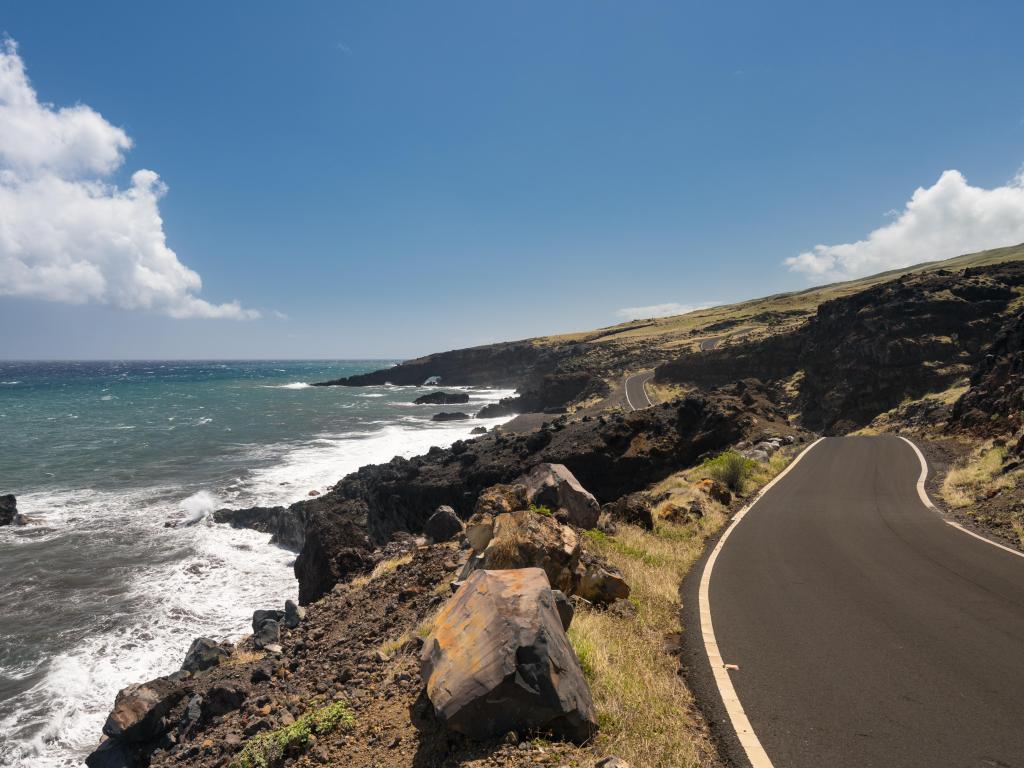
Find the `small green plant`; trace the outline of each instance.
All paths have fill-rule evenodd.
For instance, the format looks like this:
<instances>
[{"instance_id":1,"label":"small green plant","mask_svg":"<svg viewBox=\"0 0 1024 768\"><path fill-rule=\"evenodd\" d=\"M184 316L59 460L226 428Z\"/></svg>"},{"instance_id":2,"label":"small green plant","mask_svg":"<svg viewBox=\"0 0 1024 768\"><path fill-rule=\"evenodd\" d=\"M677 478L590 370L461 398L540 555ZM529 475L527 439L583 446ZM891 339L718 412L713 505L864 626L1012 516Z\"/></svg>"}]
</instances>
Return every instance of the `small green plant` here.
<instances>
[{"instance_id":1,"label":"small green plant","mask_svg":"<svg viewBox=\"0 0 1024 768\"><path fill-rule=\"evenodd\" d=\"M548 507L544 505L531 504L529 509L532 512L546 516L551 517L553 516L553 511Z\"/></svg>"},{"instance_id":2,"label":"small green plant","mask_svg":"<svg viewBox=\"0 0 1024 768\"><path fill-rule=\"evenodd\" d=\"M342 702L336 702L303 715L293 723L274 730L260 733L248 740L240 754L230 763L230 768L274 768L282 762L289 751L304 749L312 735L320 736L341 728L348 729L352 727L355 721L352 713Z\"/></svg>"},{"instance_id":3,"label":"small green plant","mask_svg":"<svg viewBox=\"0 0 1024 768\"><path fill-rule=\"evenodd\" d=\"M746 481L757 467L757 462L747 458L734 451L726 451L711 459L705 461L701 466L711 478L721 483L734 492L739 493L743 491Z\"/></svg>"},{"instance_id":4,"label":"small green plant","mask_svg":"<svg viewBox=\"0 0 1024 768\"><path fill-rule=\"evenodd\" d=\"M584 530L584 536L600 548L608 548L629 557L639 560L648 566L657 566L663 564L663 559L652 553L636 547L631 546L597 529Z\"/></svg>"}]
</instances>

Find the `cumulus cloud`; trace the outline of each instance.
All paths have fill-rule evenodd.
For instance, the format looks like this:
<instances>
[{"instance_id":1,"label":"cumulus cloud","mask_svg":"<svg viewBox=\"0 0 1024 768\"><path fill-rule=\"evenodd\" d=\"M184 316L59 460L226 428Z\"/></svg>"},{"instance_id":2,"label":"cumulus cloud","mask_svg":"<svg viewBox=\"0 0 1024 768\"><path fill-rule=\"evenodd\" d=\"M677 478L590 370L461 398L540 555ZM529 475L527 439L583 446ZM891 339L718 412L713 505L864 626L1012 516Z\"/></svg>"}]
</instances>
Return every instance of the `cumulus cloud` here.
<instances>
[{"instance_id":1,"label":"cumulus cloud","mask_svg":"<svg viewBox=\"0 0 1024 768\"><path fill-rule=\"evenodd\" d=\"M133 146L129 136L86 105L59 108L38 100L13 40L0 41L0 294L72 303L100 303L126 309L154 311L178 318L212 318L255 319L260 314L235 302L213 304L195 295L201 290L201 277L178 260L176 253L167 246L158 202L167 189L153 170L135 171L127 188L117 188L108 178L123 165L124 153Z\"/></svg>"},{"instance_id":2,"label":"cumulus cloud","mask_svg":"<svg viewBox=\"0 0 1024 768\"><path fill-rule=\"evenodd\" d=\"M1024 242L1024 170L1007 184L990 189L971 186L958 170L947 170L932 187L916 189L902 211L894 212L893 221L873 231L862 241L835 245L817 245L811 250L786 259L785 263L792 271L803 272L815 279L846 279L978 251Z\"/></svg>"},{"instance_id":3,"label":"cumulus cloud","mask_svg":"<svg viewBox=\"0 0 1024 768\"><path fill-rule=\"evenodd\" d=\"M615 315L624 320L643 319L665 317L687 313L715 306L715 302L710 302L694 304L685 304L671 302L639 307L629 307L616 310Z\"/></svg>"}]
</instances>

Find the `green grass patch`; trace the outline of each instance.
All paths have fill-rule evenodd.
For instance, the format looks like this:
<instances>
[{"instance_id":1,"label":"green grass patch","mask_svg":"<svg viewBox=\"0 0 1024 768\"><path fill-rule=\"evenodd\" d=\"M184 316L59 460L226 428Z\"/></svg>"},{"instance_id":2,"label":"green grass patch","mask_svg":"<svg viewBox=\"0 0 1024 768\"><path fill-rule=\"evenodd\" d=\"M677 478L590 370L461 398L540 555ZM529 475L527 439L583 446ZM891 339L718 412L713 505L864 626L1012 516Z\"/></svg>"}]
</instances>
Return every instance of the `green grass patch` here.
<instances>
[{"instance_id":1,"label":"green grass patch","mask_svg":"<svg viewBox=\"0 0 1024 768\"><path fill-rule=\"evenodd\" d=\"M553 511L548 507L544 505L531 504L529 508L531 512L543 515L549 517L553 517Z\"/></svg>"},{"instance_id":2,"label":"green grass patch","mask_svg":"<svg viewBox=\"0 0 1024 768\"><path fill-rule=\"evenodd\" d=\"M336 702L303 715L292 724L258 734L247 741L242 751L230 764L230 768L274 768L282 763L288 752L303 750L308 744L311 736L320 736L341 729L350 729L355 723L354 715L343 703Z\"/></svg>"}]
</instances>

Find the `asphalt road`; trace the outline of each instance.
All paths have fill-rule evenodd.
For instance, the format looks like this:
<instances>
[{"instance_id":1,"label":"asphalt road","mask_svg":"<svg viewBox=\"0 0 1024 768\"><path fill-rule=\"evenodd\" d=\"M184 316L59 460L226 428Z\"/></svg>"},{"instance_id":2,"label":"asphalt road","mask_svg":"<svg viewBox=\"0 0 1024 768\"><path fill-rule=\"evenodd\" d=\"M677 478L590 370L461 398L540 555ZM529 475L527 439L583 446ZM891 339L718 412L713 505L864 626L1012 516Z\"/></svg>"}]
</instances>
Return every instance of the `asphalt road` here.
<instances>
[{"instance_id":1,"label":"asphalt road","mask_svg":"<svg viewBox=\"0 0 1024 768\"><path fill-rule=\"evenodd\" d=\"M822 440L751 508L724 540L707 583L708 607L721 660L739 667L726 673L750 724L774 768L1024 768L1024 559L956 529L922 503L915 486L921 467L912 447L896 437L847 437ZM686 619L692 682L714 728L734 765L748 764L713 676L699 621L690 608ZM693 601L691 579L686 598Z\"/></svg>"},{"instance_id":2,"label":"asphalt road","mask_svg":"<svg viewBox=\"0 0 1024 768\"><path fill-rule=\"evenodd\" d=\"M627 405L630 410L640 410L649 407L653 404L646 392L645 384L654 377L654 371L646 371L626 377L624 384L625 395Z\"/></svg>"},{"instance_id":3,"label":"asphalt road","mask_svg":"<svg viewBox=\"0 0 1024 768\"><path fill-rule=\"evenodd\" d=\"M712 337L701 340L699 347L700 351L709 351L715 349L727 336L722 336Z\"/></svg>"}]
</instances>

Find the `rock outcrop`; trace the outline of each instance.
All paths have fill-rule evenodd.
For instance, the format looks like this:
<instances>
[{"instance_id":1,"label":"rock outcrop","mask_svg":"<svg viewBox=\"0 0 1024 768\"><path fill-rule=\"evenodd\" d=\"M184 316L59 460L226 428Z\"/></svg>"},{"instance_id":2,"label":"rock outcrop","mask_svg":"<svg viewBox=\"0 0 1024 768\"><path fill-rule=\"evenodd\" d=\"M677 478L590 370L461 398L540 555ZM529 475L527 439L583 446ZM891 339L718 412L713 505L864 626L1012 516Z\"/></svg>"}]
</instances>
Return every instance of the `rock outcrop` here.
<instances>
[{"instance_id":1,"label":"rock outcrop","mask_svg":"<svg viewBox=\"0 0 1024 768\"><path fill-rule=\"evenodd\" d=\"M344 576L374 567L373 547L386 543L396 531L422 532L426 521L440 505L449 505L462 520L470 517L482 492L497 484L508 484L541 463L562 464L597 501L610 501L641 489L694 462L702 455L728 447L756 427L774 419L784 424L784 416L767 402L754 419L736 392L723 390L703 396L694 396L628 414L614 414L585 421L555 420L539 431L525 436L492 432L470 441L458 441L447 449L434 448L425 455L411 459L396 458L385 464L365 467L345 478L323 496L294 504L290 509L305 521L305 542L294 567L300 588L300 602L306 604L326 593ZM528 507L518 501L507 506Z\"/></svg>"},{"instance_id":2,"label":"rock outcrop","mask_svg":"<svg viewBox=\"0 0 1024 768\"><path fill-rule=\"evenodd\" d=\"M16 497L12 494L0 495L0 526L11 525L14 521L18 514L17 509Z\"/></svg>"},{"instance_id":3,"label":"rock outcrop","mask_svg":"<svg viewBox=\"0 0 1024 768\"><path fill-rule=\"evenodd\" d=\"M254 507L243 509L221 509L214 512L212 516L215 522L230 525L236 528L245 528L271 534L271 543L296 551L301 550L304 543L305 533L304 519L292 508L278 507Z\"/></svg>"},{"instance_id":4,"label":"rock outcrop","mask_svg":"<svg viewBox=\"0 0 1024 768\"><path fill-rule=\"evenodd\" d=\"M437 391L419 397L414 400L414 404L444 405L469 403L469 393L461 392L451 392Z\"/></svg>"},{"instance_id":5,"label":"rock outcrop","mask_svg":"<svg viewBox=\"0 0 1024 768\"><path fill-rule=\"evenodd\" d=\"M546 574L540 569L532 568L508 571L476 571L440 611L433 630L424 645L421 657L421 672L429 698L438 717L451 729L482 740L513 732L544 730L579 743L593 736L598 727L592 699L578 661L567 639Z\"/></svg>"},{"instance_id":6,"label":"rock outcrop","mask_svg":"<svg viewBox=\"0 0 1024 768\"><path fill-rule=\"evenodd\" d=\"M602 512L608 514L613 520L639 526L649 530L654 529L654 519L653 515L654 499L648 494L643 491L624 495L615 501L602 506Z\"/></svg>"},{"instance_id":7,"label":"rock outcrop","mask_svg":"<svg viewBox=\"0 0 1024 768\"><path fill-rule=\"evenodd\" d=\"M441 412L433 415L431 418L432 421L439 422L457 421L466 420L472 418L470 415L463 412Z\"/></svg>"},{"instance_id":8,"label":"rock outcrop","mask_svg":"<svg viewBox=\"0 0 1024 768\"><path fill-rule=\"evenodd\" d=\"M956 429L968 429L986 436L1013 434L1024 428L1024 311L1019 311L1008 319L982 357L971 378L969 389L954 404L949 425Z\"/></svg>"}]
</instances>

